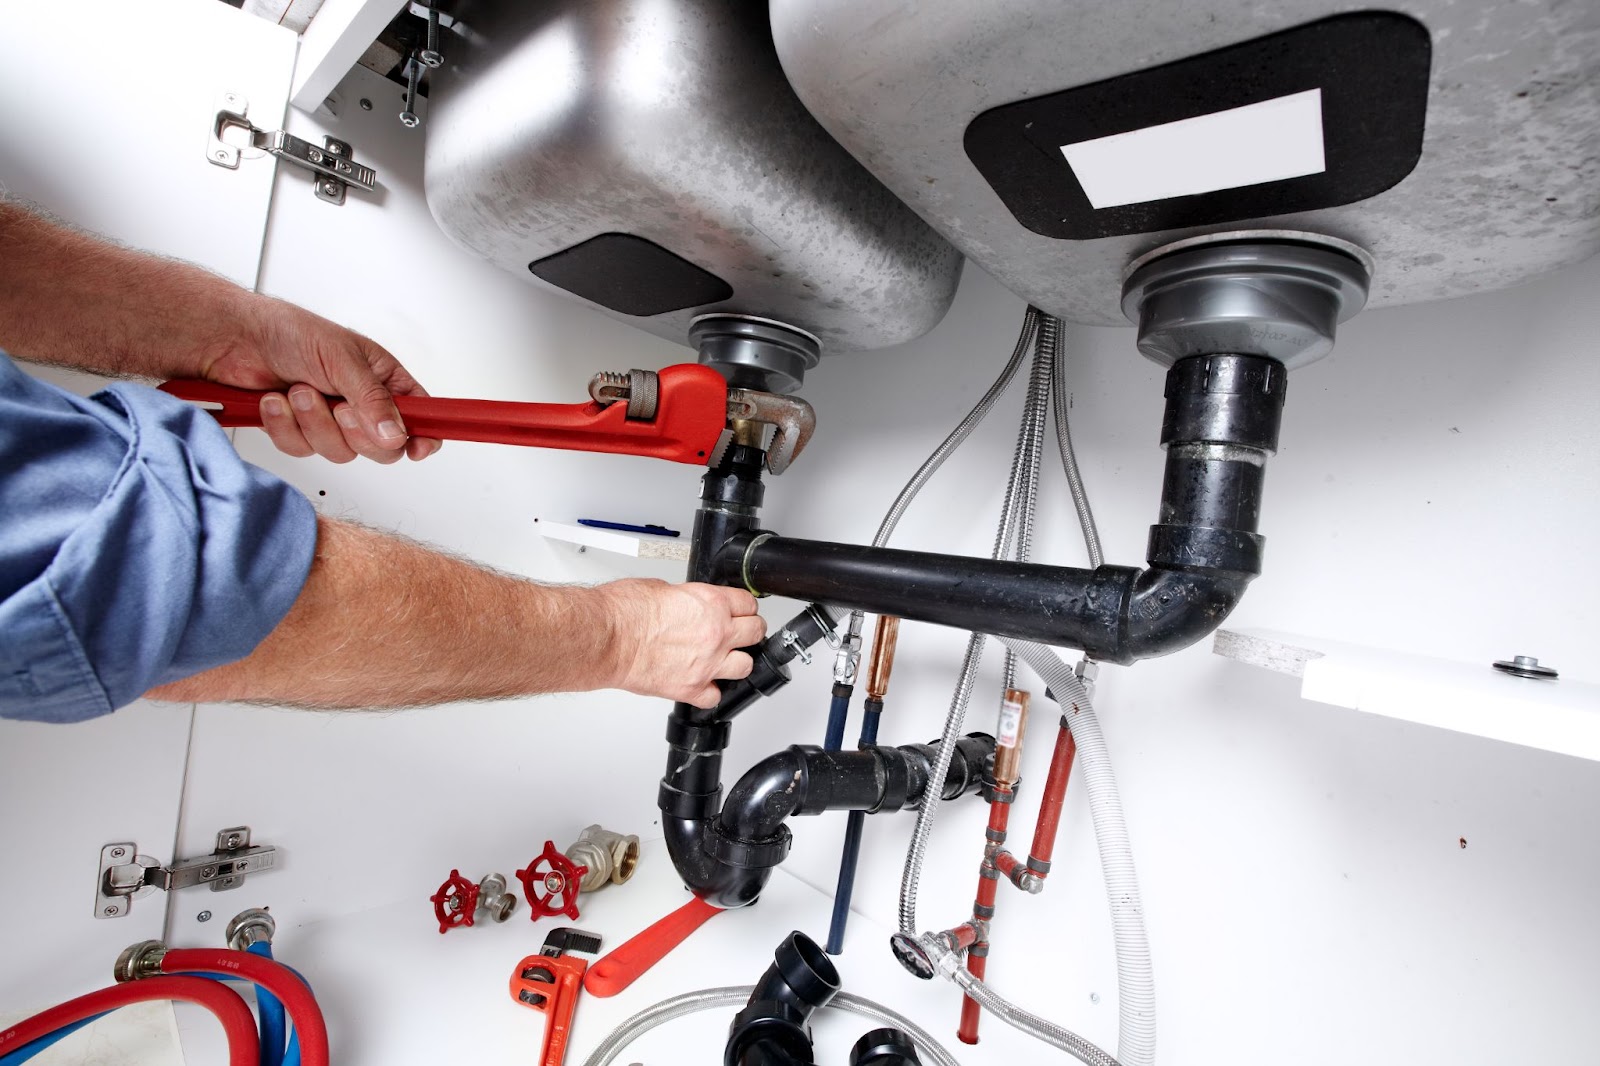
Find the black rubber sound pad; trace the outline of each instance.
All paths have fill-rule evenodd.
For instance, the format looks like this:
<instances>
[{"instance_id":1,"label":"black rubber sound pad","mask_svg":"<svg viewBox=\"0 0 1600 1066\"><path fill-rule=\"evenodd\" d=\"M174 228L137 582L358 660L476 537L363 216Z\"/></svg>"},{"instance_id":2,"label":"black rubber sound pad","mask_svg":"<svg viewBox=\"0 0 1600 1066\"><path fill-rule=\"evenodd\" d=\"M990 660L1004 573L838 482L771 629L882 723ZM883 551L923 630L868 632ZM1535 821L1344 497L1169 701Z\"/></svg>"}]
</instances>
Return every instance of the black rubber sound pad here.
<instances>
[{"instance_id":1,"label":"black rubber sound pad","mask_svg":"<svg viewBox=\"0 0 1600 1066\"><path fill-rule=\"evenodd\" d=\"M724 280L648 239L625 233L605 233L528 264L531 272L542 280L621 314L645 317L723 301L732 296L733 290Z\"/></svg>"},{"instance_id":2,"label":"black rubber sound pad","mask_svg":"<svg viewBox=\"0 0 1600 1066\"><path fill-rule=\"evenodd\" d=\"M1084 240L1240 221L1347 204L1376 195L1401 181L1415 166L1422 152L1431 62L1431 39L1425 26L1406 15L1373 11L1340 15L1131 74L995 107L975 117L964 133L965 152L1019 222L1036 233L1057 239ZM1094 209L1062 151L1062 146L1233 109L1316 89L1321 91L1325 170L1321 173L1134 204Z\"/></svg>"}]
</instances>

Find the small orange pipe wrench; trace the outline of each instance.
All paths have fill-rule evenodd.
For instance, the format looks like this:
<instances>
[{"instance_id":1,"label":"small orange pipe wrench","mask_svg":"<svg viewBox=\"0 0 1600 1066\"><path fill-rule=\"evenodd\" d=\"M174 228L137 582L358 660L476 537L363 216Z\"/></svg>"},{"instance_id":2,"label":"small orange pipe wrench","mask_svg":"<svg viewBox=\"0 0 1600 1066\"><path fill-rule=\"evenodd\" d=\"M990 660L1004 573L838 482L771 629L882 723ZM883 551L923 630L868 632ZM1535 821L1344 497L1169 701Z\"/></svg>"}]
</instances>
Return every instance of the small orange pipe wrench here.
<instances>
[{"instance_id":1,"label":"small orange pipe wrench","mask_svg":"<svg viewBox=\"0 0 1600 1066\"><path fill-rule=\"evenodd\" d=\"M588 963L585 959L568 954L572 950L598 955L601 945L601 937L570 927L563 927L550 932L540 953L524 958L515 969L510 980L510 994L515 1002L546 1014L546 1026L539 1059L541 1066L561 1066L565 1056L574 1015Z\"/></svg>"}]
</instances>

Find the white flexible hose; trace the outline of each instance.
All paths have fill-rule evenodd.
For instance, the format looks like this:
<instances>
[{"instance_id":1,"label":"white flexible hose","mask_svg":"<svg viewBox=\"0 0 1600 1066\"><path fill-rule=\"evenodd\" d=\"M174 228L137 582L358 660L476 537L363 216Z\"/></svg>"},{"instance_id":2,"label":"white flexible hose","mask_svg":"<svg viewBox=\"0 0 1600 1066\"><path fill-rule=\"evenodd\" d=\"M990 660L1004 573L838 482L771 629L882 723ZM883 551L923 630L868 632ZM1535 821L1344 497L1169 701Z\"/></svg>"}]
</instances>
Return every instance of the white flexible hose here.
<instances>
[{"instance_id":1,"label":"white flexible hose","mask_svg":"<svg viewBox=\"0 0 1600 1066\"><path fill-rule=\"evenodd\" d=\"M705 989L681 994L662 1001L628 1018L609 1034L584 1062L584 1066L607 1066L635 1040L652 1029L671 1020L703 1011L745 1005L756 986L745 985ZM841 991L828 1003L828 1008L837 1008L885 1023L908 1034L917 1045L920 1052L938 1066L960 1066L959 1062L923 1028L897 1012L875 1001Z\"/></svg>"},{"instance_id":2,"label":"white flexible hose","mask_svg":"<svg viewBox=\"0 0 1600 1066\"><path fill-rule=\"evenodd\" d=\"M1118 979L1119 1007L1118 1060L1125 1066L1154 1066L1156 1027L1153 971L1130 841L1105 740L1086 688L1054 651L1037 643L1001 639L1041 677L1063 710L1064 717L1076 743L1078 775L1085 785L1111 910Z\"/></svg>"}]
</instances>

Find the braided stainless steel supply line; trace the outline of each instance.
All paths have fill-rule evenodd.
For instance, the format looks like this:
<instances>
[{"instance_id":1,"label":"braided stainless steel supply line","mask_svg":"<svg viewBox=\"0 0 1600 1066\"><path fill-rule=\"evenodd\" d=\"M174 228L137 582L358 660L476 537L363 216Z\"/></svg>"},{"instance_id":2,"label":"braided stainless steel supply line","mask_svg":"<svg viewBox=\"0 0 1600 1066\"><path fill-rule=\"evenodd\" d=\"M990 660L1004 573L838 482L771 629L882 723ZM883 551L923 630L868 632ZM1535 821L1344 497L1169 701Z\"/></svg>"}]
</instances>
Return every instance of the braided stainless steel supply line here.
<instances>
[{"instance_id":1,"label":"braided stainless steel supply line","mask_svg":"<svg viewBox=\"0 0 1600 1066\"><path fill-rule=\"evenodd\" d=\"M959 986L965 994L977 1001L984 1009L1018 1030L1069 1053L1089 1066L1121 1066L1115 1058L1096 1045L1068 1030L1016 1006L1000 996L964 967L959 954L949 950L937 936L928 934L918 940L940 974Z\"/></svg>"},{"instance_id":2,"label":"braided stainless steel supply line","mask_svg":"<svg viewBox=\"0 0 1600 1066\"><path fill-rule=\"evenodd\" d=\"M1054 403L1057 438L1064 470L1083 534L1090 566L1097 568L1104 563L1098 532L1078 465L1070 432L1069 409L1071 404L1066 377L1058 360L1054 381ZM1060 328L1060 319L1046 315L1041 320L1041 337L1049 336L1051 344L1056 344Z\"/></svg>"},{"instance_id":3,"label":"braided stainless steel supply line","mask_svg":"<svg viewBox=\"0 0 1600 1066\"><path fill-rule=\"evenodd\" d=\"M1051 354L1041 348L1037 350L1010 470L999 524L991 558L1000 558L1017 537L1018 527L1027 508L1022 504L1028 489L1022 482L1031 468L1036 480L1038 467L1038 443L1044 426L1037 407L1047 404ZM903 869L898 914L901 931L911 936L917 936L916 901L935 812L924 802L919 808ZM936 775L945 773L951 753L950 746L963 728L986 637L976 632L970 636L958 680L944 726L943 736L934 770Z\"/></svg>"},{"instance_id":4,"label":"braided stainless steel supply line","mask_svg":"<svg viewBox=\"0 0 1600 1066\"><path fill-rule=\"evenodd\" d=\"M703 1011L744 1006L754 988L753 984L705 989L681 994L662 1001L626 1019L603 1040L584 1062L584 1066L607 1066L629 1045L645 1033L669 1021ZM838 1008L885 1023L906 1032L916 1043L920 1052L938 1066L960 1066L959 1062L923 1028L897 1012L871 999L840 991L824 1009Z\"/></svg>"},{"instance_id":5,"label":"braided stainless steel supply line","mask_svg":"<svg viewBox=\"0 0 1600 1066\"><path fill-rule=\"evenodd\" d=\"M1025 313L1022 325L1010 358L990 387L957 425L923 462L903 487L884 516L872 541L873 547L881 547L887 544L903 515L926 484L955 450L959 448L986 417L1012 382L1037 331L1042 313L1030 306ZM852 611L848 623L848 632L854 640L848 641L840 651L840 658L859 654L859 642L864 616L862 611ZM854 670L842 671L842 662L836 669L836 677L854 675Z\"/></svg>"}]
</instances>

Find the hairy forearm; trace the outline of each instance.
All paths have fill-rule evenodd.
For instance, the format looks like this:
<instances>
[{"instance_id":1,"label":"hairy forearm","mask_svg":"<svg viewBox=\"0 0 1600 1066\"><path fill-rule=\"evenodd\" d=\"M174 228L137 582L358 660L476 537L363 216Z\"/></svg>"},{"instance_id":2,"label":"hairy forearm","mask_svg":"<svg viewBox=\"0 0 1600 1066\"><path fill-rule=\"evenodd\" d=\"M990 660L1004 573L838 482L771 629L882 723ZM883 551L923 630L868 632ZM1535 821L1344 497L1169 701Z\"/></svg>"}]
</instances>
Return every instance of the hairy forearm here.
<instances>
[{"instance_id":1,"label":"hairy forearm","mask_svg":"<svg viewBox=\"0 0 1600 1066\"><path fill-rule=\"evenodd\" d=\"M119 376L156 378L203 376L206 362L224 356L238 337L253 328L251 294L233 283L189 264L152 257L55 224L13 203L0 202L0 348L18 357Z\"/></svg>"},{"instance_id":2,"label":"hairy forearm","mask_svg":"<svg viewBox=\"0 0 1600 1066\"><path fill-rule=\"evenodd\" d=\"M362 527L319 518L319 543L307 584L289 614L248 658L151 691L151 698L187 702L251 701L324 708L386 708L608 687L621 683L623 670L617 620L628 608L604 587L543 586L483 568Z\"/></svg>"}]
</instances>

